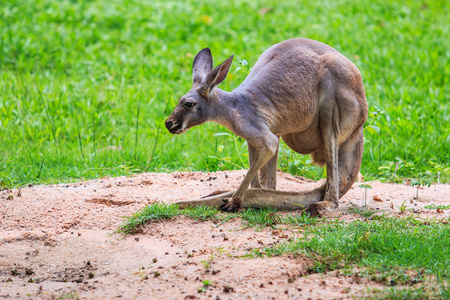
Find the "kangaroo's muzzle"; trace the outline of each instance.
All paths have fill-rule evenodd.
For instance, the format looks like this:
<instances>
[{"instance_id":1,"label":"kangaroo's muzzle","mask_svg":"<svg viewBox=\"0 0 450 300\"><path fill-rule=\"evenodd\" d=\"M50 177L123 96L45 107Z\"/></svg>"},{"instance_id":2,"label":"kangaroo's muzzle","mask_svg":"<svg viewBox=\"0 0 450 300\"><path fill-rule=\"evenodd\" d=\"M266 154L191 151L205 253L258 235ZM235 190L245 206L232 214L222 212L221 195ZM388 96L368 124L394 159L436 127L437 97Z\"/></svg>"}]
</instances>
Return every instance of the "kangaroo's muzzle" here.
<instances>
[{"instance_id":1,"label":"kangaroo's muzzle","mask_svg":"<svg viewBox=\"0 0 450 300\"><path fill-rule=\"evenodd\" d=\"M177 134L180 133L182 125L182 123L174 124L173 121L172 121L168 119L168 120L165 121L165 125L169 132L173 134Z\"/></svg>"}]
</instances>

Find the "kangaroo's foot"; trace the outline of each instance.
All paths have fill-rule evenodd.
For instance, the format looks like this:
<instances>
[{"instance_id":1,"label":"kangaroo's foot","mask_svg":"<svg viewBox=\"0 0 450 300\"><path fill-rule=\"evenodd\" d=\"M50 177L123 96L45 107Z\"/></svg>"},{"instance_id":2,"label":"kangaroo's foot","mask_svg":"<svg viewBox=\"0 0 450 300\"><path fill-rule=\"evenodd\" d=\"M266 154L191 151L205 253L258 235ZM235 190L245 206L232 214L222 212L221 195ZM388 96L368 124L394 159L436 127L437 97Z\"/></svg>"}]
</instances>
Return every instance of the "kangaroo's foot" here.
<instances>
[{"instance_id":1,"label":"kangaroo's foot","mask_svg":"<svg viewBox=\"0 0 450 300\"><path fill-rule=\"evenodd\" d=\"M322 217L326 211L331 210L337 208L336 204L334 202L330 201L319 201L321 202L314 203L308 206L308 209L307 207L306 212L310 214L311 217L315 217L319 216Z\"/></svg>"},{"instance_id":2,"label":"kangaroo's foot","mask_svg":"<svg viewBox=\"0 0 450 300\"><path fill-rule=\"evenodd\" d=\"M184 209L189 207L206 206L218 208L222 207L224 204L228 204L229 202L228 198L229 199L235 192L236 191L232 191L230 192L220 193L213 196L210 196L204 197L198 200L181 201L174 203L177 204L180 209Z\"/></svg>"}]
</instances>

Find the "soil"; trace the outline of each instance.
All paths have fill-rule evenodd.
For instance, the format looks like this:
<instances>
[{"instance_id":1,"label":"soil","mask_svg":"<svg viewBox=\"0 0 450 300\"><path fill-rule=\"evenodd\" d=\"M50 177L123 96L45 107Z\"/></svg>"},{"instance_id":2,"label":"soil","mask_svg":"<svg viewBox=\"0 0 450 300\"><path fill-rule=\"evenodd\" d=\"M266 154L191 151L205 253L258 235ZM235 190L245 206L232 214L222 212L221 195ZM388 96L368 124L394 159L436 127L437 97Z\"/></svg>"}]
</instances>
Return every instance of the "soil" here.
<instances>
[{"instance_id":1,"label":"soil","mask_svg":"<svg viewBox=\"0 0 450 300\"><path fill-rule=\"evenodd\" d=\"M278 299L349 299L366 295L368 288L384 288L376 283L353 276L345 276L336 271L323 274L309 274L310 261L306 257L289 255L265 258L245 258L249 250L275 244L299 235L295 229L279 232L270 228L261 229L247 228L238 218L220 225L210 221L196 221L183 216L147 224L139 233L125 236L114 233L126 216L130 216L146 205L159 201L167 203L197 198L215 191L236 189L246 171L228 171L215 173L147 173L130 177L104 178L84 182L46 186L34 186L0 192L0 298L65 299ZM427 204L450 205L450 184L440 184L419 190L419 199L414 199L417 190L410 186L369 182L373 189L367 190L367 205L384 213L403 215L413 214L418 218L436 217L450 218L449 210L426 209ZM346 211L351 205L364 205L364 189L357 182L341 200L339 210L327 213L326 218L356 219L362 216ZM278 189L299 191L313 188L317 183L280 172L278 178ZM399 211L402 204L406 205L405 212ZM295 215L300 212L284 212Z\"/></svg>"}]
</instances>

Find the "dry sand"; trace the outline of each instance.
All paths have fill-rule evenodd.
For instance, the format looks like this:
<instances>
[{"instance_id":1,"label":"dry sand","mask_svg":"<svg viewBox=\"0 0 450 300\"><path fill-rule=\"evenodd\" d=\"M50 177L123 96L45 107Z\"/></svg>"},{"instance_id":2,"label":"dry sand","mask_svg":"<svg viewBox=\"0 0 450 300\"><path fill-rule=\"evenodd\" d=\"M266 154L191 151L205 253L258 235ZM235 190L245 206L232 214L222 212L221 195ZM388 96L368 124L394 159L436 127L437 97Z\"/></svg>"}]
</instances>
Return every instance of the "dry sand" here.
<instances>
[{"instance_id":1,"label":"dry sand","mask_svg":"<svg viewBox=\"0 0 450 300\"><path fill-rule=\"evenodd\" d=\"M252 249L275 244L299 235L295 229L280 232L269 228L258 231L253 228L245 228L240 220L236 219L221 225L210 221L197 221L181 216L171 220L149 223L140 233L124 237L113 233L124 220L122 216L130 216L145 205L159 201L167 203L197 198L217 190L236 189L246 171L230 171L214 173L148 173L130 177L106 178L78 183L26 187L19 190L5 190L0 192L0 298L41 299L63 298L82 299L326 299L345 299L364 296L368 287L379 288L383 287L358 277L343 276L337 271L324 274L308 274L308 267L312 263L305 257L288 255L277 257L248 259L241 257ZM404 202L408 211L402 215L413 214L418 218L435 217L450 217L449 209L442 212L423 208L432 203L450 206L450 185L433 186L419 190L419 199L413 199L417 190L409 186L372 182L367 197L369 207L392 214L401 214L399 208ZM339 210L326 214L328 218L356 219L361 216L345 212L351 202L357 205L364 204L364 190L356 185L342 198ZM278 172L278 189L299 191L311 188L318 184ZM206 279L213 283L203 292L198 292ZM374 195L382 201L374 201Z\"/></svg>"}]
</instances>

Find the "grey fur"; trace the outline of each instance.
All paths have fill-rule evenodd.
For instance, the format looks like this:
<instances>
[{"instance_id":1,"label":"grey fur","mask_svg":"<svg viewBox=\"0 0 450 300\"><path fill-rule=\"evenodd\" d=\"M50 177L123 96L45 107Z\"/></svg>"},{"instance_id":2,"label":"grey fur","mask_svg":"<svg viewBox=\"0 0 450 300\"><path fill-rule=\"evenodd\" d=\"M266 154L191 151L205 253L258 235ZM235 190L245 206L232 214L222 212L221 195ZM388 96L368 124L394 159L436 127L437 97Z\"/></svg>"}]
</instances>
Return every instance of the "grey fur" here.
<instances>
[{"instance_id":1,"label":"grey fur","mask_svg":"<svg viewBox=\"0 0 450 300\"><path fill-rule=\"evenodd\" d=\"M194 83L192 89L181 98L177 106L166 121L166 126L171 133L179 134L194 126L210 121L221 124L248 142L250 169L238 188L235 192L181 203L180 206L205 204L215 206L222 204L224 210L235 211L241 207L250 207L273 206L286 209L297 209L299 205L308 206L309 211L314 215L338 206L339 198L345 194L354 182L360 169L363 149L363 125L367 119L368 107L361 75L357 67L345 57L330 46L317 41L306 39L290 39L271 47L262 54L243 83L230 93L215 87L226 78L233 56L211 71L212 59L210 50L206 48L199 52L194 60L193 73ZM303 154L312 154L314 163L327 166L327 182L316 190L305 193L292 193L273 191L276 187L277 156L280 136L293 151ZM231 201L222 202L222 198L231 197ZM248 190L250 183L253 189Z\"/></svg>"}]
</instances>

